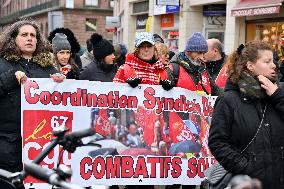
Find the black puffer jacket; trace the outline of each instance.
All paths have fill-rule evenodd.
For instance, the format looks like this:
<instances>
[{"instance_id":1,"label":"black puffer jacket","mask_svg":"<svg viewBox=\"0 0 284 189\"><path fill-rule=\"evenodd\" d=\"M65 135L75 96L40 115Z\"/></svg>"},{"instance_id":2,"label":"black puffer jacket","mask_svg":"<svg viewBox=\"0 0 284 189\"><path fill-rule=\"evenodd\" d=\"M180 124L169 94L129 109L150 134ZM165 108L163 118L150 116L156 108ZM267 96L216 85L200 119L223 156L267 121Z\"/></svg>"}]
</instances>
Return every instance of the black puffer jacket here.
<instances>
[{"instance_id":1,"label":"black puffer jacket","mask_svg":"<svg viewBox=\"0 0 284 189\"><path fill-rule=\"evenodd\" d=\"M79 79L82 80L97 81L108 82L112 82L117 70L117 68L116 64L109 64L109 65L102 63L98 63L95 61L92 62L86 66L80 74Z\"/></svg>"},{"instance_id":2,"label":"black puffer jacket","mask_svg":"<svg viewBox=\"0 0 284 189\"><path fill-rule=\"evenodd\" d=\"M52 66L52 62L48 63L41 63L38 58L39 62L35 63L24 59L19 59L16 61L12 60L8 61L4 58L0 58L0 122L0 168L2 168L11 171L19 171L21 168L21 153L22 149L21 140L21 94L20 95L21 90L20 85L17 80L15 76L15 71L21 71L25 72L28 77L33 78L49 78L50 74L57 73L56 69ZM41 60L46 60L49 56L47 55L44 59L42 56Z\"/></svg>"},{"instance_id":3,"label":"black puffer jacket","mask_svg":"<svg viewBox=\"0 0 284 189\"><path fill-rule=\"evenodd\" d=\"M278 90L270 97L262 102L249 100L249 98L241 94L237 86L228 81L224 94L217 98L209 136L209 147L212 153L224 168L235 174L246 174L252 177L260 179L263 183L265 189L269 188L280 189L284 189L284 102L284 92L283 88ZM261 121L262 111L267 102L267 107L264 119L263 124L256 138L243 154L240 153L253 138Z\"/></svg>"}]
</instances>

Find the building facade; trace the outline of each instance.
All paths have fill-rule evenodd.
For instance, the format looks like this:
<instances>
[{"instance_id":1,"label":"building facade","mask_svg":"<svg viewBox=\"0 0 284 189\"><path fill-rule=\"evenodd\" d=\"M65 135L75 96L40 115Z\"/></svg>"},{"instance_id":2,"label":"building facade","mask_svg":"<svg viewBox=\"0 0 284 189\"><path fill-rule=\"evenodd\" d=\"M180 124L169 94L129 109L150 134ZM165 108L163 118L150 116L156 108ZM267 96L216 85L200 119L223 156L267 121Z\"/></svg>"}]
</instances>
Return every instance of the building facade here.
<instances>
[{"instance_id":1,"label":"building facade","mask_svg":"<svg viewBox=\"0 0 284 189\"><path fill-rule=\"evenodd\" d=\"M282 6L282 0L191 0L182 0L178 1L172 0L167 1L151 0L114 0L114 16L119 18L121 23L117 30L114 37L114 41L120 43L125 43L130 49L134 47L133 41L134 41L135 32L144 31L148 31L152 33L156 33L163 37L172 51L183 51L188 37L194 32L202 32L206 38L218 38L224 45L225 54L229 54L241 44L253 39L266 40L275 48L279 50L282 42L281 36L284 44L284 29L284 10Z\"/></svg>"},{"instance_id":2,"label":"building facade","mask_svg":"<svg viewBox=\"0 0 284 189\"><path fill-rule=\"evenodd\" d=\"M74 33L80 44L84 46L86 41L92 33L96 32L102 34L106 39L113 40L113 33L107 31L105 27L106 25L106 16L113 16L113 1L105 0L0 0L0 18L0 31L4 29L8 24L15 22L19 18L30 17L38 22L41 30L46 38L49 34L49 32L58 27L63 27L71 29Z\"/></svg>"}]
</instances>

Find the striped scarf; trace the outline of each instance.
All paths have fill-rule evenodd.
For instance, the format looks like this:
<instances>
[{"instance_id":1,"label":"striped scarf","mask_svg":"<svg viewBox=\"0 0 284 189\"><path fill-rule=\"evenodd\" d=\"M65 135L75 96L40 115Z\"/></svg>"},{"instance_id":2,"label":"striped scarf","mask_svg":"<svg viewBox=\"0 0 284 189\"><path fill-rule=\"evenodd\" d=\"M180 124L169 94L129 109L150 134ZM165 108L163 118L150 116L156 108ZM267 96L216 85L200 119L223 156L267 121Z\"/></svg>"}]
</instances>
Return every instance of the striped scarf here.
<instances>
[{"instance_id":1,"label":"striped scarf","mask_svg":"<svg viewBox=\"0 0 284 189\"><path fill-rule=\"evenodd\" d=\"M149 84L158 85L160 81L160 74L165 68L163 64L160 60L158 60L153 64L152 65L136 57L132 54L128 54L126 57L125 64L129 65L135 72L137 77L142 79L141 83L144 84Z\"/></svg>"}]
</instances>

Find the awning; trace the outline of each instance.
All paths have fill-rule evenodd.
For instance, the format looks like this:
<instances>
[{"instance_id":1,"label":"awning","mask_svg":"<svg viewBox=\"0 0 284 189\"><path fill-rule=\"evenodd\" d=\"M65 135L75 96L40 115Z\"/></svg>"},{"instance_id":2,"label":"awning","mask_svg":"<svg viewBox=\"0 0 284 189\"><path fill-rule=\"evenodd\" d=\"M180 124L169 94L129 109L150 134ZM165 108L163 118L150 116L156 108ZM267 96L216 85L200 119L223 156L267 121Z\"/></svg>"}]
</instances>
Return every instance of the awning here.
<instances>
[{"instance_id":1,"label":"awning","mask_svg":"<svg viewBox=\"0 0 284 189\"><path fill-rule=\"evenodd\" d=\"M240 1L236 6L232 8L231 12L231 16L236 16L234 17L241 16L252 16L257 15L270 14L279 13L281 5L283 0L240 0Z\"/></svg>"}]
</instances>

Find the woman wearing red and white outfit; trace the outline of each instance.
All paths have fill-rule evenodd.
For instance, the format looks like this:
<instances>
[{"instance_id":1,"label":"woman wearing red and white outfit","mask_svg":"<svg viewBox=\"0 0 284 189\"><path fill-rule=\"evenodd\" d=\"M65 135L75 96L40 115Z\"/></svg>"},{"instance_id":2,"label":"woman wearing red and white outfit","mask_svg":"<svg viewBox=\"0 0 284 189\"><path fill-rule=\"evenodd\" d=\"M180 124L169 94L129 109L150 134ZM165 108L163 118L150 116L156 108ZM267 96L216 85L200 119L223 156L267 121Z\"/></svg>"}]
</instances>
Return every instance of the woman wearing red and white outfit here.
<instances>
[{"instance_id":1,"label":"woman wearing red and white outfit","mask_svg":"<svg viewBox=\"0 0 284 189\"><path fill-rule=\"evenodd\" d=\"M127 83L134 87L138 86L138 84L162 85L165 90L168 90L172 88L171 83L167 78L167 74L165 70L165 67L155 54L156 54L156 50L154 44L155 44L153 35L147 32L141 32L137 34L135 40L135 48L134 52L126 55L126 59L124 64L119 68L114 78L113 82Z\"/></svg>"},{"instance_id":2,"label":"woman wearing red and white outfit","mask_svg":"<svg viewBox=\"0 0 284 189\"><path fill-rule=\"evenodd\" d=\"M160 59L156 55L156 51L154 38L152 34L145 32L141 32L136 34L135 43L135 48L134 52L126 55L126 59L124 64L119 68L114 78L113 82L127 83L133 88L138 86L138 84L163 85L162 86L165 90L169 90L173 87L172 82L167 79L167 73L164 65ZM155 126L153 122L145 124L138 125L143 128L143 136L145 144L149 147L152 147L153 145L158 146L158 143L155 138L154 128ZM138 186L135 185L131 186L126 186L127 189L153 189L155 186L148 186L140 185ZM154 110L148 117L157 122L160 118L160 116L155 114ZM138 115L136 114L136 120Z\"/></svg>"}]
</instances>

